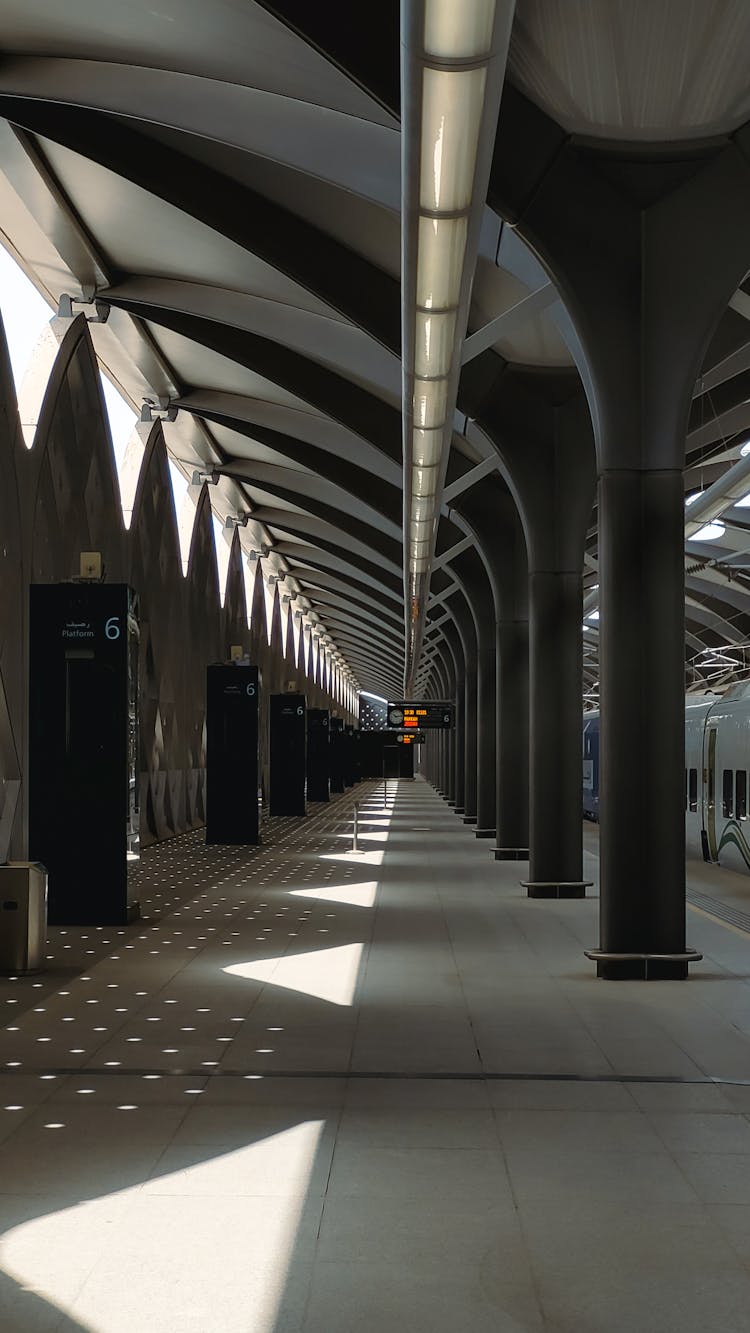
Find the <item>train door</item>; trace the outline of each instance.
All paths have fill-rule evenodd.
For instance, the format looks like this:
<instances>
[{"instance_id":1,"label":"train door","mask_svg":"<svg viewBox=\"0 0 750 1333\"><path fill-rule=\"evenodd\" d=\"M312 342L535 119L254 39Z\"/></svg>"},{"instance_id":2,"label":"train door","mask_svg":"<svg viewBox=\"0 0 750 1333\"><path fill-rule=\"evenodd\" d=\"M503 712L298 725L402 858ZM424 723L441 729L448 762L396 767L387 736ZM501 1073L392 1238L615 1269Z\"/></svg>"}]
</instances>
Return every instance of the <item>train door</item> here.
<instances>
[{"instance_id":1,"label":"train door","mask_svg":"<svg viewBox=\"0 0 750 1333\"><path fill-rule=\"evenodd\" d=\"M706 744L704 760L704 827L705 831L704 854L707 861L718 862L718 847L716 833L716 759L717 727L708 727L706 734Z\"/></svg>"}]
</instances>

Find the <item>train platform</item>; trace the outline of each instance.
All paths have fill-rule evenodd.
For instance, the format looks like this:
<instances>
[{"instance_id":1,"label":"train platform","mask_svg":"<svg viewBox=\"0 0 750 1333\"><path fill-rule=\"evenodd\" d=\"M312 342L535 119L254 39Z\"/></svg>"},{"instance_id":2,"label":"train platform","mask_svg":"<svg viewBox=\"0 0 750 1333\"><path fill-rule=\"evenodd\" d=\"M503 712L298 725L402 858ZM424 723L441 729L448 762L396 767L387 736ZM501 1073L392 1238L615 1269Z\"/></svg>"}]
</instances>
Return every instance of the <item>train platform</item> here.
<instances>
[{"instance_id":1,"label":"train platform","mask_svg":"<svg viewBox=\"0 0 750 1333\"><path fill-rule=\"evenodd\" d=\"M206 848L200 831L147 850L141 863L143 920L118 930L52 930L45 974L0 982L0 1322L3 1333L533 1333L741 1333L750 1307L750 935L718 910L744 911L729 889L716 892L717 909L690 901L690 943L705 954L687 982L598 982L583 951L597 942L597 902L528 900L520 886L523 865L496 862L428 785L419 781L361 786L301 819L268 821L260 848ZM716 872L697 866L690 893L711 899ZM353 801L360 801L360 852L351 852ZM587 866L596 872L595 830L587 830Z\"/></svg>"}]
</instances>

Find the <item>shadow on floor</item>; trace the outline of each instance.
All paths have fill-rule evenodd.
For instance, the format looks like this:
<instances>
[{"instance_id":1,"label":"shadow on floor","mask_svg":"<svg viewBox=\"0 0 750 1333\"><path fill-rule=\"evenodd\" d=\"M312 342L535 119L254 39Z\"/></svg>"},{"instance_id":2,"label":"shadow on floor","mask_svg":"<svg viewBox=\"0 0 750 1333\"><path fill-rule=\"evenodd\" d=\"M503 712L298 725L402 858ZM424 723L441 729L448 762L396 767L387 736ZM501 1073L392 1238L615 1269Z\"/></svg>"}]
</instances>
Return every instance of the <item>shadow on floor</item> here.
<instances>
[{"instance_id":1,"label":"shadow on floor","mask_svg":"<svg viewBox=\"0 0 750 1333\"><path fill-rule=\"evenodd\" d=\"M294 1078L214 1074L142 1082L143 1073L75 1071L0 1144L0 1329L5 1333L146 1333L150 1328L187 1333L288 1333L302 1327L311 1263L329 1173L347 1066L344 1062L333 1079L306 1078L301 1067ZM294 1011L291 1022L303 1042L306 1028L339 1030L343 1006L271 983L251 987L239 975L229 991L223 974L220 992L251 1025L255 1009ZM338 861L324 888L356 896L357 885L377 879L377 865L355 859ZM261 890L273 903L299 902L299 888L314 894L315 884L304 878ZM360 908L348 901L343 909L350 929L336 935L336 947L362 940ZM284 957L329 951L325 934L288 949ZM360 828L376 837L384 830L379 810L370 819L365 805ZM95 1095L81 1099L78 1088L92 1087ZM248 1048L247 1063L259 1060Z\"/></svg>"}]
</instances>

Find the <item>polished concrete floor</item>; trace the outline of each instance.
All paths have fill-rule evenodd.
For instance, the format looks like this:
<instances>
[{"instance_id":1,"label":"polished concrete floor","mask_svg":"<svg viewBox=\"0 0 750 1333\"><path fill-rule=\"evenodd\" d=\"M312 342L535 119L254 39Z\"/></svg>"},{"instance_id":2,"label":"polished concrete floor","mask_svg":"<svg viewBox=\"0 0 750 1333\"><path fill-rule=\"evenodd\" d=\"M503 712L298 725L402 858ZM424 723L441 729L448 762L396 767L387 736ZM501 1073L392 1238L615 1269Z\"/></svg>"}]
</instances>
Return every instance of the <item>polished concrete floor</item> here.
<instances>
[{"instance_id":1,"label":"polished concrete floor","mask_svg":"<svg viewBox=\"0 0 750 1333\"><path fill-rule=\"evenodd\" d=\"M269 821L262 849L207 849L197 833L147 852L140 873L145 920L124 930L51 931L46 973L0 983L0 1329L6 1333L477 1333L699 1333L740 1333L750 1321L750 934L703 909L689 911L689 942L706 953L689 983L598 983L582 949L597 942L596 902L532 903L518 886L524 867L498 864L436 794L421 782L392 784L388 800L368 784L299 821ZM700 894L744 901L745 879L693 867ZM349 852L353 796L362 800L362 853ZM596 837L586 833L588 869L596 875Z\"/></svg>"}]
</instances>

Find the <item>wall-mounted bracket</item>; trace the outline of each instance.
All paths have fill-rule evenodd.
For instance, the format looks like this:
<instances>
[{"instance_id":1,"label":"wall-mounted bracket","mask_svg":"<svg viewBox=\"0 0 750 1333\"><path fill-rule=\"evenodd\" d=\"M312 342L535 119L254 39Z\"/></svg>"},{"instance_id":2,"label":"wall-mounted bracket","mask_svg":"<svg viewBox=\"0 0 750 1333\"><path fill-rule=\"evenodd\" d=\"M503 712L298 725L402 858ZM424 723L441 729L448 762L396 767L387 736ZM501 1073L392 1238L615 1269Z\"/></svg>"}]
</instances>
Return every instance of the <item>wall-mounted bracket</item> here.
<instances>
[{"instance_id":1,"label":"wall-mounted bracket","mask_svg":"<svg viewBox=\"0 0 750 1333\"><path fill-rule=\"evenodd\" d=\"M143 399L140 417L141 422L150 423L158 420L174 422L177 416L178 408L167 396L160 396L156 398L148 397Z\"/></svg>"},{"instance_id":2,"label":"wall-mounted bracket","mask_svg":"<svg viewBox=\"0 0 750 1333\"><path fill-rule=\"evenodd\" d=\"M71 319L78 313L73 309L74 305L94 306L95 314L86 316L88 323L94 323L105 324L108 320L111 308L109 303L99 298L92 292L85 291L82 297L75 297L65 293L60 296L58 304L57 317Z\"/></svg>"}]
</instances>

